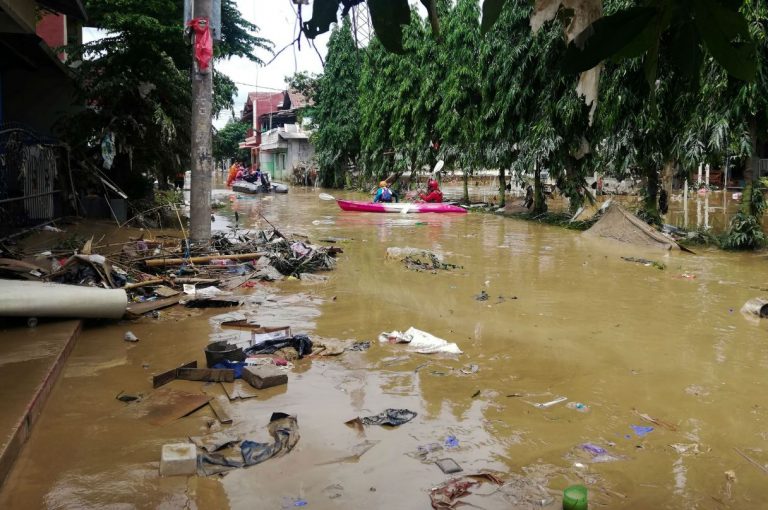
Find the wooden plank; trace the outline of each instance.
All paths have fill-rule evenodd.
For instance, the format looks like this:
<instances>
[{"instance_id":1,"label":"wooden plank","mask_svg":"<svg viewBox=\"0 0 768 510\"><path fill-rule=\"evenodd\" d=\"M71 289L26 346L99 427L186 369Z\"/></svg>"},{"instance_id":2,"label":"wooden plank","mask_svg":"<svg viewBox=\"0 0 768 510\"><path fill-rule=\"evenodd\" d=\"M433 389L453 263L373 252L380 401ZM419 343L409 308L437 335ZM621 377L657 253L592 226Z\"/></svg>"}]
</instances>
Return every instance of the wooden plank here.
<instances>
[{"instance_id":1,"label":"wooden plank","mask_svg":"<svg viewBox=\"0 0 768 510\"><path fill-rule=\"evenodd\" d=\"M157 300L141 302L142 303L134 303L127 305L126 314L130 315L139 316L147 312L175 305L179 302L182 296L180 293L179 295Z\"/></svg>"},{"instance_id":2,"label":"wooden plank","mask_svg":"<svg viewBox=\"0 0 768 510\"><path fill-rule=\"evenodd\" d=\"M176 290L164 285L159 285L153 292L157 295L164 298L172 297L180 294L180 291Z\"/></svg>"},{"instance_id":3,"label":"wooden plank","mask_svg":"<svg viewBox=\"0 0 768 510\"><path fill-rule=\"evenodd\" d=\"M187 258L162 258L145 260L145 264L149 267L157 267L173 265L179 265L187 263L200 264L214 260L247 260L256 259L267 254L264 252L251 252L253 253L248 253L228 255L218 255L202 256ZM225 268L227 266L221 266Z\"/></svg>"},{"instance_id":4,"label":"wooden plank","mask_svg":"<svg viewBox=\"0 0 768 510\"><path fill-rule=\"evenodd\" d=\"M165 279L152 279L144 281L126 284L123 288L126 290L134 289L146 286L159 285L165 283Z\"/></svg>"},{"instance_id":5,"label":"wooden plank","mask_svg":"<svg viewBox=\"0 0 768 510\"><path fill-rule=\"evenodd\" d=\"M153 376L153 388L157 388L166 384L171 381L176 379L177 370L182 369L188 369L197 367L197 361L192 361L157 375Z\"/></svg>"},{"instance_id":6,"label":"wooden plank","mask_svg":"<svg viewBox=\"0 0 768 510\"><path fill-rule=\"evenodd\" d=\"M237 379L231 383L222 382L221 384L230 401L240 398L241 399L253 398L258 396L258 391L240 379Z\"/></svg>"},{"instance_id":7,"label":"wooden plank","mask_svg":"<svg viewBox=\"0 0 768 510\"><path fill-rule=\"evenodd\" d=\"M170 390L165 388L153 394L135 407L141 407L143 414L142 418L154 425L164 425L189 414L206 405L211 398L210 396L200 393L195 394L180 391Z\"/></svg>"},{"instance_id":8,"label":"wooden plank","mask_svg":"<svg viewBox=\"0 0 768 510\"><path fill-rule=\"evenodd\" d=\"M230 369L218 369L196 368L178 368L176 371L176 379L192 381L221 382L234 382L234 370Z\"/></svg>"},{"instance_id":9,"label":"wooden plank","mask_svg":"<svg viewBox=\"0 0 768 510\"><path fill-rule=\"evenodd\" d=\"M223 424L231 424L233 421L229 413L229 404L225 397L221 396L217 396L212 398L208 403L220 422Z\"/></svg>"}]
</instances>

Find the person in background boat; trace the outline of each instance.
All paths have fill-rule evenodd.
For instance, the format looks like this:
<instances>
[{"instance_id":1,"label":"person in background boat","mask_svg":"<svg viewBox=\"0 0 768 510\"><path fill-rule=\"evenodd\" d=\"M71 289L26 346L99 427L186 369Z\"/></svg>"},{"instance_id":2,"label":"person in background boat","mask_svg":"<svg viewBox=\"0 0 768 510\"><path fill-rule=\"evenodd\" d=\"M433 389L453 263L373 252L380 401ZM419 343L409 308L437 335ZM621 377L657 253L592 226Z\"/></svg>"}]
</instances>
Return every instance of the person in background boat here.
<instances>
[{"instance_id":1,"label":"person in background boat","mask_svg":"<svg viewBox=\"0 0 768 510\"><path fill-rule=\"evenodd\" d=\"M230 187L235 180L237 175L239 162L235 161L230 167L228 173L228 175L226 183L227 187Z\"/></svg>"},{"instance_id":2,"label":"person in background boat","mask_svg":"<svg viewBox=\"0 0 768 510\"><path fill-rule=\"evenodd\" d=\"M254 168L252 168L250 172L244 178L244 180L250 183L258 183L261 179L261 173L260 168L258 165Z\"/></svg>"},{"instance_id":3,"label":"person in background boat","mask_svg":"<svg viewBox=\"0 0 768 510\"><path fill-rule=\"evenodd\" d=\"M429 203L442 203L443 199L443 195L436 180L432 178L430 178L427 185L427 192L423 193L419 192L418 197L423 201Z\"/></svg>"},{"instance_id":4,"label":"person in background boat","mask_svg":"<svg viewBox=\"0 0 768 510\"><path fill-rule=\"evenodd\" d=\"M382 181L379 183L379 187L376 192L373 201L374 203L387 202L385 203L398 202L394 191L389 188L387 181Z\"/></svg>"},{"instance_id":5,"label":"person in background boat","mask_svg":"<svg viewBox=\"0 0 768 510\"><path fill-rule=\"evenodd\" d=\"M269 174L266 172L261 172L259 169L259 174L260 174L259 178L261 182L262 188L265 192L271 191L271 183Z\"/></svg>"},{"instance_id":6,"label":"person in background boat","mask_svg":"<svg viewBox=\"0 0 768 510\"><path fill-rule=\"evenodd\" d=\"M243 180L244 175L245 177L246 170L242 163L238 162L238 169L235 177L235 181L238 181Z\"/></svg>"}]
</instances>

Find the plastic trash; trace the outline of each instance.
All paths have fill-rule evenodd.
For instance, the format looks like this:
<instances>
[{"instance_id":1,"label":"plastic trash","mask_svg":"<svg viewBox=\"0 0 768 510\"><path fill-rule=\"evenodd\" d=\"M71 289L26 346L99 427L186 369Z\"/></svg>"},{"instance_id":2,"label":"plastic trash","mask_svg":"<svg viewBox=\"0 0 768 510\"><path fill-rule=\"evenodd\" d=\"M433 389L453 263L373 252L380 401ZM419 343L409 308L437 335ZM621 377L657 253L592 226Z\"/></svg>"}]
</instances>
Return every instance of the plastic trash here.
<instances>
[{"instance_id":1,"label":"plastic trash","mask_svg":"<svg viewBox=\"0 0 768 510\"><path fill-rule=\"evenodd\" d=\"M446 448L455 448L459 447L459 440L453 435L449 435L445 440L444 444Z\"/></svg>"},{"instance_id":2,"label":"plastic trash","mask_svg":"<svg viewBox=\"0 0 768 510\"><path fill-rule=\"evenodd\" d=\"M607 454L607 451L603 448L597 445L590 443L581 444L581 448L594 456L605 455Z\"/></svg>"},{"instance_id":3,"label":"plastic trash","mask_svg":"<svg viewBox=\"0 0 768 510\"><path fill-rule=\"evenodd\" d=\"M363 425L381 425L398 426L408 422L417 416L417 413L406 409L393 409L389 408L377 415L360 418L359 417L345 422L346 424L353 425L356 423L360 423Z\"/></svg>"},{"instance_id":4,"label":"plastic trash","mask_svg":"<svg viewBox=\"0 0 768 510\"><path fill-rule=\"evenodd\" d=\"M638 437L643 437L647 435L652 432L654 428L649 426L645 426L631 425L632 430L633 430Z\"/></svg>"},{"instance_id":5,"label":"plastic trash","mask_svg":"<svg viewBox=\"0 0 768 510\"><path fill-rule=\"evenodd\" d=\"M534 407L542 409L546 409L568 400L567 397L562 396L548 402L538 403L531 403Z\"/></svg>"},{"instance_id":6,"label":"plastic trash","mask_svg":"<svg viewBox=\"0 0 768 510\"><path fill-rule=\"evenodd\" d=\"M585 413L589 411L591 409L587 405L580 402L569 402L566 406L567 408L575 410L579 412Z\"/></svg>"},{"instance_id":7,"label":"plastic trash","mask_svg":"<svg viewBox=\"0 0 768 510\"><path fill-rule=\"evenodd\" d=\"M588 493L587 488L582 485L574 485L566 488L563 492L563 510L587 510L588 506Z\"/></svg>"},{"instance_id":8,"label":"plastic trash","mask_svg":"<svg viewBox=\"0 0 768 510\"><path fill-rule=\"evenodd\" d=\"M443 459L439 459L434 463L446 474L451 474L463 471L460 465L454 460L450 458L445 458Z\"/></svg>"},{"instance_id":9,"label":"plastic trash","mask_svg":"<svg viewBox=\"0 0 768 510\"><path fill-rule=\"evenodd\" d=\"M127 331L124 336L124 340L130 342L138 342L139 340L137 336L132 332L131 331Z\"/></svg>"},{"instance_id":10,"label":"plastic trash","mask_svg":"<svg viewBox=\"0 0 768 510\"><path fill-rule=\"evenodd\" d=\"M419 353L425 354L438 353L461 354L463 353L455 343L450 343L427 332L411 327L403 333L399 331L384 332L379 335L379 341L383 343L407 343Z\"/></svg>"}]
</instances>

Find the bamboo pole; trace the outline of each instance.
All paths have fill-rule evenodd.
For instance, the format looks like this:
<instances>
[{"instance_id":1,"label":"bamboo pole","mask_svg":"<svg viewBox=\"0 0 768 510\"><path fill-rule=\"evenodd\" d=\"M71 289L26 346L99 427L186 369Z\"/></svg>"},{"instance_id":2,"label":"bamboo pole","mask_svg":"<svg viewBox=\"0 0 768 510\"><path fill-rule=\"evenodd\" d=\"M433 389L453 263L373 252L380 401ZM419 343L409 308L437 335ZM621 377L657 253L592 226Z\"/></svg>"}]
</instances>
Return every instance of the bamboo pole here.
<instances>
[{"instance_id":1,"label":"bamboo pole","mask_svg":"<svg viewBox=\"0 0 768 510\"><path fill-rule=\"evenodd\" d=\"M209 262L213 260L242 260L255 259L266 254L262 252L254 252L252 253L248 253L229 255L216 255L192 257L187 259L181 258L163 258L146 260L145 263L148 267L157 267L175 265L180 265L186 262L194 264Z\"/></svg>"}]
</instances>

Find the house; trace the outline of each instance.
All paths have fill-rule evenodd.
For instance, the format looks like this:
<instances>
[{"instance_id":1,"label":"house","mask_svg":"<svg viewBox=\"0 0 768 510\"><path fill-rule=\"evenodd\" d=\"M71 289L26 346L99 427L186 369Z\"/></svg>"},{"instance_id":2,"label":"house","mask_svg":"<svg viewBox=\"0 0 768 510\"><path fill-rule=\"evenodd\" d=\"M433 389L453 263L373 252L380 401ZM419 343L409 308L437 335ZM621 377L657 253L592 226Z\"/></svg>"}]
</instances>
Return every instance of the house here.
<instances>
[{"instance_id":1,"label":"house","mask_svg":"<svg viewBox=\"0 0 768 510\"><path fill-rule=\"evenodd\" d=\"M53 49L68 44L81 42L82 24L86 17L80 0L0 0L0 75L0 124L16 123L44 135L51 135L56 121L62 114L72 111L74 88L65 62L66 56L63 52L56 53Z\"/></svg>"},{"instance_id":2,"label":"house","mask_svg":"<svg viewBox=\"0 0 768 510\"><path fill-rule=\"evenodd\" d=\"M295 169L308 166L314 155L314 149L310 139L311 133L305 130L301 122L301 114L309 105L307 101L301 94L291 91L281 92L250 92L241 119L246 122L251 122L252 126L245 141L240 144L240 148L251 149L251 156L254 163L258 161L262 170L269 172L273 180L285 180L291 178Z\"/></svg>"},{"instance_id":3,"label":"house","mask_svg":"<svg viewBox=\"0 0 768 510\"><path fill-rule=\"evenodd\" d=\"M87 18L80 0L0 0L0 238L22 228L34 226L48 222L62 214L65 200L72 183L62 170L67 168L67 150L53 135L56 122L62 115L73 111L74 86L67 66L65 52L54 49L68 44L81 42L81 23Z\"/></svg>"}]
</instances>

